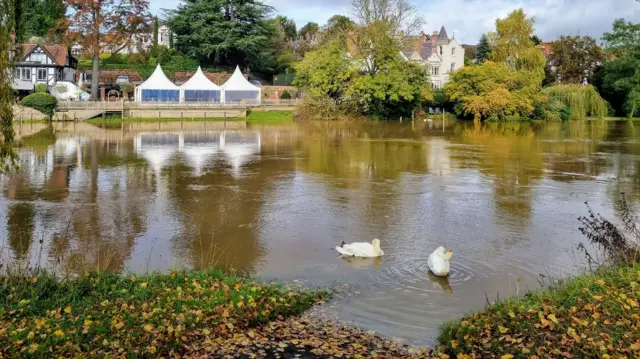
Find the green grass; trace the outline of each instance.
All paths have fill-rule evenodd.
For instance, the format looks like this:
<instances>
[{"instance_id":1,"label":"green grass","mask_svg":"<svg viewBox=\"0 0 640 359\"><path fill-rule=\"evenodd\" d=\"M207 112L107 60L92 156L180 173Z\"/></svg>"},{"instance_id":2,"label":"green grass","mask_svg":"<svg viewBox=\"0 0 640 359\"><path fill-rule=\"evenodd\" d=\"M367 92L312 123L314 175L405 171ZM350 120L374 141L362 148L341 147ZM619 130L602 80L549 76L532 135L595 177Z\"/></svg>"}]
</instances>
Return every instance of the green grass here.
<instances>
[{"instance_id":1,"label":"green grass","mask_svg":"<svg viewBox=\"0 0 640 359\"><path fill-rule=\"evenodd\" d=\"M155 274L139 277L105 273L90 273L76 279L60 280L46 274L35 277L7 276L0 278L0 357L9 358L79 357L84 358L113 357L142 358L197 355L207 351L207 345L217 338L242 333L250 333L252 327L272 320L279 316L286 317L299 314L327 296L327 292L293 291L279 284L266 284L244 277L224 274L216 270L198 272L174 272L165 275Z\"/></svg>"},{"instance_id":2,"label":"green grass","mask_svg":"<svg viewBox=\"0 0 640 359\"><path fill-rule=\"evenodd\" d=\"M531 358L534 354L538 357L595 358L635 357L640 356L640 264L625 267L604 269L596 273L576 277L542 291L531 293L520 299L510 299L492 306L485 310L443 326L438 339L443 352L453 357Z\"/></svg>"},{"instance_id":3,"label":"green grass","mask_svg":"<svg viewBox=\"0 0 640 359\"><path fill-rule=\"evenodd\" d=\"M239 117L217 118L159 118L122 118L119 116L111 116L104 119L100 117L87 120L86 123L100 126L113 127L118 127L124 123L130 123L149 122L153 123L162 122L199 121L212 121L216 122L223 121L245 121L258 124L263 123L289 123L293 121L293 112L287 111L250 111L245 118Z\"/></svg>"}]
</instances>

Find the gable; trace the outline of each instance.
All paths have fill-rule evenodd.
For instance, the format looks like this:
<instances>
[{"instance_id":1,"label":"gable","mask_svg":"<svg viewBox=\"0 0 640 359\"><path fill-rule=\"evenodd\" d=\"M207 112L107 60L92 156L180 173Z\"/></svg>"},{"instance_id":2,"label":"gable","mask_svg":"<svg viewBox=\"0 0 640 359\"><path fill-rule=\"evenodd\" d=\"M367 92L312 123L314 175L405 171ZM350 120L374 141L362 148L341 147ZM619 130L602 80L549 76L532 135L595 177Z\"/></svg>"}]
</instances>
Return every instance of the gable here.
<instances>
[{"instance_id":1,"label":"gable","mask_svg":"<svg viewBox=\"0 0 640 359\"><path fill-rule=\"evenodd\" d=\"M427 58L428 63L429 62L433 62L440 63L442 61L440 57L434 53L435 54L430 54L432 55Z\"/></svg>"},{"instance_id":2,"label":"gable","mask_svg":"<svg viewBox=\"0 0 640 359\"><path fill-rule=\"evenodd\" d=\"M21 62L26 62L35 64L50 65L64 66L67 64L68 50L64 45L51 45L29 44L22 44L23 52L23 58Z\"/></svg>"}]
</instances>

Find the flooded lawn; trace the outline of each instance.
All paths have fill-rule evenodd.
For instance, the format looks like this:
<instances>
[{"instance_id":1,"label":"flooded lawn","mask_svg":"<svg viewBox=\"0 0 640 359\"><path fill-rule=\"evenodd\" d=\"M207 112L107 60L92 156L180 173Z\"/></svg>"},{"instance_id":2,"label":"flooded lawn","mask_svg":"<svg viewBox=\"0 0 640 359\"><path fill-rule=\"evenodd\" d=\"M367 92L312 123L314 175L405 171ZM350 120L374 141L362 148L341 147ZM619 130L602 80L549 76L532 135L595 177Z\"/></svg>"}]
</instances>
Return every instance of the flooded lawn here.
<instances>
[{"instance_id":1,"label":"flooded lawn","mask_svg":"<svg viewBox=\"0 0 640 359\"><path fill-rule=\"evenodd\" d=\"M619 192L625 192L632 206L640 200L640 134L632 122L583 122L532 124L496 124L476 126L469 122L429 123L323 123L254 126L243 123L141 123L106 129L87 124L57 124L54 131L38 124L25 124L15 130L23 137L19 153L21 173L0 178L0 259L4 265L47 266L63 272L92 268L134 272L163 271L176 267L200 268L212 266L254 273L264 278L328 286L345 282L354 294L339 301L332 310L343 319L382 334L425 345L432 342L441 323L484 306L486 299L521 294L528 288L538 288L540 276L565 277L584 268L583 256L574 249L582 240L576 217L586 214L585 201L606 217L615 213ZM374 260L343 260L332 248L341 242L368 241L379 237L386 257ZM455 250L449 280L438 279L428 273L427 258L440 245Z\"/></svg>"}]
</instances>

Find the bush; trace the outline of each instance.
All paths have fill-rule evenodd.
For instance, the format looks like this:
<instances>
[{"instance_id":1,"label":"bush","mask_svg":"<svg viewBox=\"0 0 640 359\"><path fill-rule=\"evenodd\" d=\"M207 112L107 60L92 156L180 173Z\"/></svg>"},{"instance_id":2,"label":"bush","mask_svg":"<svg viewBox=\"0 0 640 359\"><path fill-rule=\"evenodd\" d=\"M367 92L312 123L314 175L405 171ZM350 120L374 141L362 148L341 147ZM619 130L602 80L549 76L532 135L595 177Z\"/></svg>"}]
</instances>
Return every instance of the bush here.
<instances>
[{"instance_id":1,"label":"bush","mask_svg":"<svg viewBox=\"0 0 640 359\"><path fill-rule=\"evenodd\" d=\"M122 91L124 93L131 94L133 91L133 84L127 83L120 83L119 85L120 91Z\"/></svg>"},{"instance_id":2,"label":"bush","mask_svg":"<svg viewBox=\"0 0 640 359\"><path fill-rule=\"evenodd\" d=\"M47 91L47 85L42 83L35 85L34 93L46 93Z\"/></svg>"},{"instance_id":3,"label":"bush","mask_svg":"<svg viewBox=\"0 0 640 359\"><path fill-rule=\"evenodd\" d=\"M53 96L49 94L43 93L35 93L25 97L21 102L21 105L27 107L37 110L46 115L50 118L53 116L57 103L57 99Z\"/></svg>"},{"instance_id":4,"label":"bush","mask_svg":"<svg viewBox=\"0 0 640 359\"><path fill-rule=\"evenodd\" d=\"M289 91L285 90L285 92L284 90L280 96L280 99L286 100L290 100L292 97L291 93Z\"/></svg>"}]
</instances>

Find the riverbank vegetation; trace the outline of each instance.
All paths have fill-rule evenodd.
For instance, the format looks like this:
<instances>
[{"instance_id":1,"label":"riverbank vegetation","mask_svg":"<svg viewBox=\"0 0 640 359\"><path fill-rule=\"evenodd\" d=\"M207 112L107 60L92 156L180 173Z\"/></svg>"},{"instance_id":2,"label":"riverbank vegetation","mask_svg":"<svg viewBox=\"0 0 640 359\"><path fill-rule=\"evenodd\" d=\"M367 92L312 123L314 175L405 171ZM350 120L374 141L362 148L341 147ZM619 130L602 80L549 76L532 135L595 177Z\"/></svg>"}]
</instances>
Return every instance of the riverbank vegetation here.
<instances>
[{"instance_id":1,"label":"riverbank vegetation","mask_svg":"<svg viewBox=\"0 0 640 359\"><path fill-rule=\"evenodd\" d=\"M153 123L162 122L187 122L200 121L213 122L236 121L246 121L252 123L289 123L293 121L293 111L249 111L246 117L218 117L196 118L131 118L127 117L123 118L119 116L109 116L105 118L98 117L84 121L93 125L111 127L117 127L125 123L132 123L149 122Z\"/></svg>"},{"instance_id":2,"label":"riverbank vegetation","mask_svg":"<svg viewBox=\"0 0 640 359\"><path fill-rule=\"evenodd\" d=\"M373 334L367 334L359 330L316 320L300 314L328 296L324 291L295 290L279 284L263 283L244 277L225 274L216 270L195 272L173 272L163 275L128 276L106 273L88 273L74 279L61 280L45 273L29 276L12 275L0 277L0 356L10 358L64 357L85 358L117 357L138 358L267 357L302 355L306 357L356 357L379 353L384 357L424 357L426 352L404 348Z\"/></svg>"}]
</instances>

